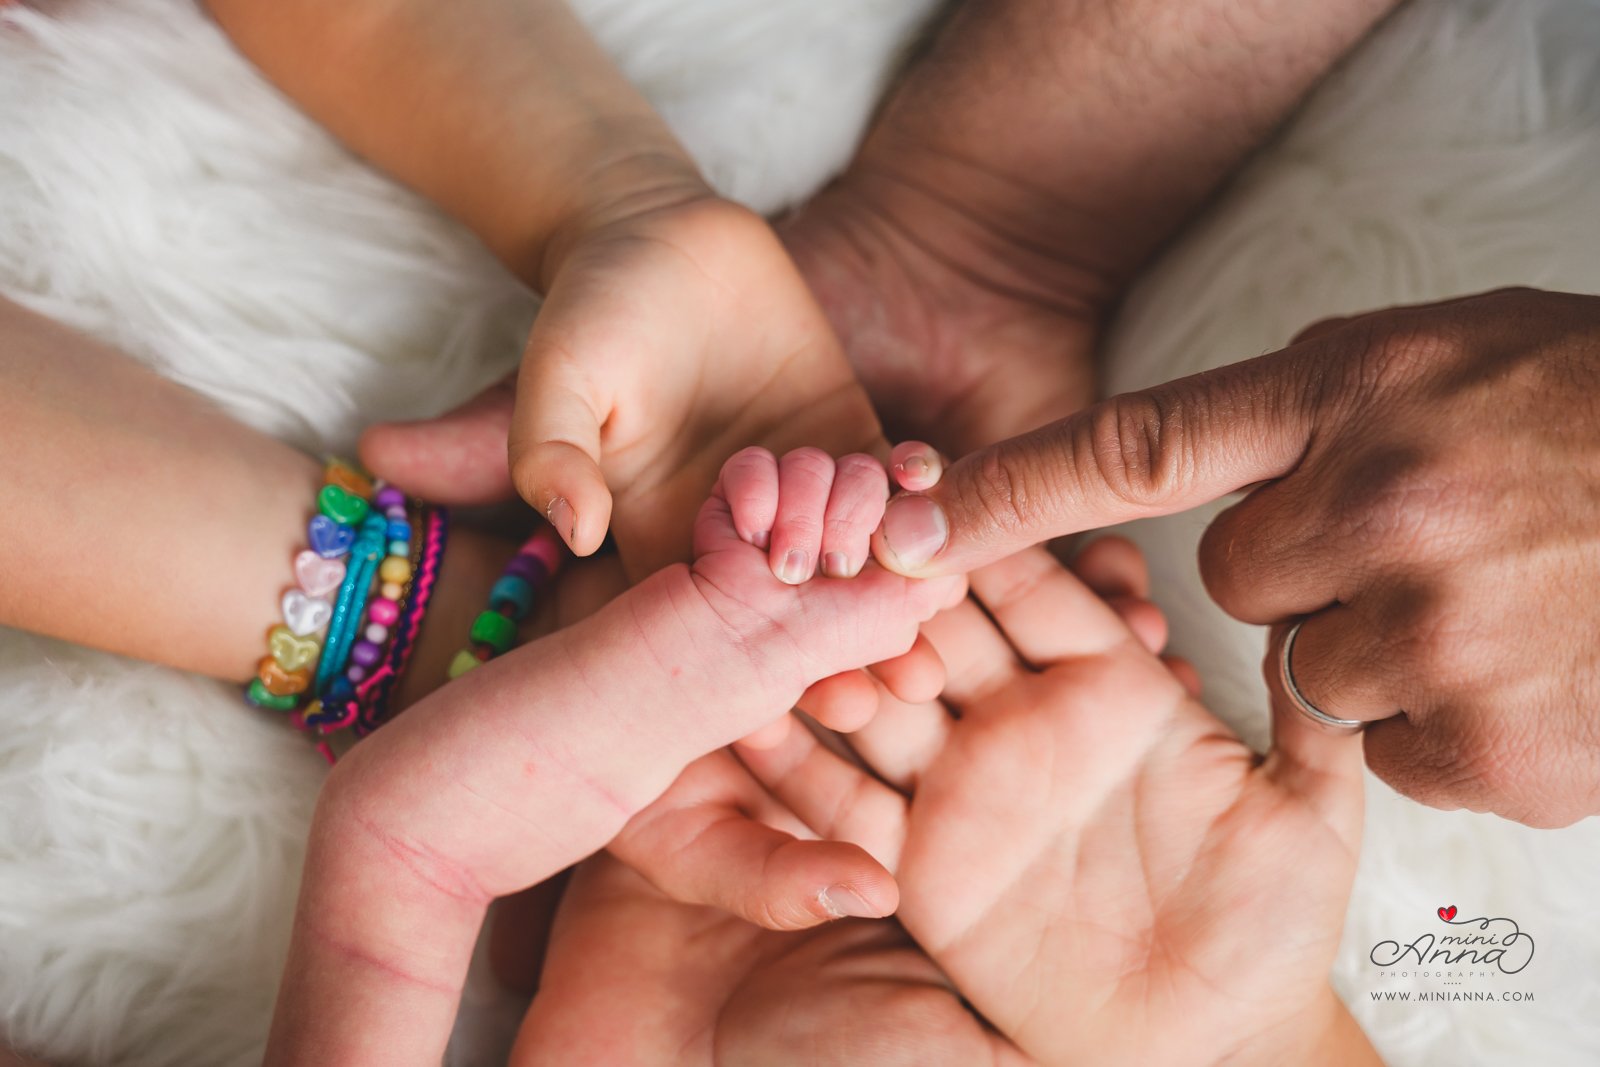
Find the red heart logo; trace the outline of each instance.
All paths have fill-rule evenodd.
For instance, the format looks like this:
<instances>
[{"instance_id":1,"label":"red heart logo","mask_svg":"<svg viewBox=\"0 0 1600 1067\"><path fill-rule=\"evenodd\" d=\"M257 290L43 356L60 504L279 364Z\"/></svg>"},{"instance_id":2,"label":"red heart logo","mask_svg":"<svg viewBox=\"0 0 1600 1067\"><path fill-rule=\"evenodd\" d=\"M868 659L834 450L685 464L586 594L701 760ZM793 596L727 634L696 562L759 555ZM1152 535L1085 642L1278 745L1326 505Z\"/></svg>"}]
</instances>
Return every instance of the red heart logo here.
<instances>
[{"instance_id":1,"label":"red heart logo","mask_svg":"<svg viewBox=\"0 0 1600 1067\"><path fill-rule=\"evenodd\" d=\"M1454 919L1457 913L1457 909L1455 905L1451 905L1447 907L1441 907L1437 909L1437 913L1441 919L1447 922Z\"/></svg>"}]
</instances>

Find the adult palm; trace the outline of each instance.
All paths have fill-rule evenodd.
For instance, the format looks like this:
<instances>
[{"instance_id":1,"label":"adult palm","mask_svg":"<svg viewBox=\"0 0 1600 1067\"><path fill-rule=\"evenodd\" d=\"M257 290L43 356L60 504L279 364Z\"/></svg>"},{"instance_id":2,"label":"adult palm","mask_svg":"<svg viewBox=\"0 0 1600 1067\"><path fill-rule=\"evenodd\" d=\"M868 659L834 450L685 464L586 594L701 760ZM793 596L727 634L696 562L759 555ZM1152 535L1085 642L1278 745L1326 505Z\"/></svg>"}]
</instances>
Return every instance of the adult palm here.
<instances>
[{"instance_id":1,"label":"adult palm","mask_svg":"<svg viewBox=\"0 0 1600 1067\"><path fill-rule=\"evenodd\" d=\"M1045 1063L1216 1063L1236 1056L1254 1061L1313 1062L1317 1044L1332 1039L1364 1046L1326 984L1355 870L1362 807L1360 740L1320 733L1307 722L1279 718L1274 750L1261 760L1211 714L1108 606L1037 548L972 575L976 605L939 617L925 629L950 669L945 704L882 715L856 737L856 747L881 773L875 778L798 730L775 749L740 751L769 789L824 837L858 842L894 872L902 890L899 917L909 932L981 1013L1028 1055Z\"/></svg>"}]
</instances>

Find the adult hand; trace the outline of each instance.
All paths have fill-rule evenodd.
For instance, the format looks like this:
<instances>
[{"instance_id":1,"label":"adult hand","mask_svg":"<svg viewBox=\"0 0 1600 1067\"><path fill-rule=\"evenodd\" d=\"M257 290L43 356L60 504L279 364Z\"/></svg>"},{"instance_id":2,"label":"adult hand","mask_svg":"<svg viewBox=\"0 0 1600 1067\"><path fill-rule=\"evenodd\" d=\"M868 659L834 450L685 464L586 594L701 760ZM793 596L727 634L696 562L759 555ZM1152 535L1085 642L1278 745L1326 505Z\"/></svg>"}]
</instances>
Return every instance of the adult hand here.
<instances>
[{"instance_id":1,"label":"adult hand","mask_svg":"<svg viewBox=\"0 0 1600 1067\"><path fill-rule=\"evenodd\" d=\"M1592 707L1600 681L1600 614L1593 607L1594 541L1600 521L1600 298L1510 289L1433 305L1393 309L1317 325L1281 352L1120 397L955 463L931 491L892 500L874 550L887 567L918 576L967 570L1057 535L1186 509L1253 485L1256 489L1214 521L1199 547L1202 576L1219 605L1241 620L1264 624L1306 619L1293 650L1292 673L1306 698L1331 716L1365 721L1368 765L1399 790L1433 806L1489 810L1537 826L1560 826L1600 810L1600 736Z\"/></svg>"},{"instance_id":2,"label":"adult hand","mask_svg":"<svg viewBox=\"0 0 1600 1067\"><path fill-rule=\"evenodd\" d=\"M1354 737L1325 735L1292 713L1278 718L1273 751L1262 761L1194 699L1191 685L1152 654L1160 633L1120 615L1038 548L973 573L973 603L939 616L924 629L951 668L944 700L915 707L891 704L850 741L871 771L841 758L806 731L795 731L774 750L739 750L754 772L821 836L858 843L894 870L901 886L900 920L978 1011L1028 1056L1039 1063L1352 1063L1377 1061L1327 983L1354 874L1363 807L1359 751ZM1144 581L1142 562L1121 543L1136 570L1126 590L1137 596ZM1115 542L1090 547L1105 570Z\"/></svg>"}]
</instances>

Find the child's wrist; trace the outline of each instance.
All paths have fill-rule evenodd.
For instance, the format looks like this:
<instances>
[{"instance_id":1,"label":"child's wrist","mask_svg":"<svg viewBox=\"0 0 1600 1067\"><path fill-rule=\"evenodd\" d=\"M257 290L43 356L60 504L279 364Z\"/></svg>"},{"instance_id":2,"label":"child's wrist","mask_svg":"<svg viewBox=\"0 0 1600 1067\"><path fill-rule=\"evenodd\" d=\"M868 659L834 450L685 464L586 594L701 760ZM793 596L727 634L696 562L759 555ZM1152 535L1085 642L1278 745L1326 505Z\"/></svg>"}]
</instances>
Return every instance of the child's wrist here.
<instances>
[{"instance_id":1,"label":"child's wrist","mask_svg":"<svg viewBox=\"0 0 1600 1067\"><path fill-rule=\"evenodd\" d=\"M575 194L558 210L526 257L513 265L524 281L539 291L546 293L572 252L588 238L601 231L618 227L629 219L696 202L717 198L683 148L669 138L648 138L625 149L609 146L596 149L591 160L576 172Z\"/></svg>"}]
</instances>

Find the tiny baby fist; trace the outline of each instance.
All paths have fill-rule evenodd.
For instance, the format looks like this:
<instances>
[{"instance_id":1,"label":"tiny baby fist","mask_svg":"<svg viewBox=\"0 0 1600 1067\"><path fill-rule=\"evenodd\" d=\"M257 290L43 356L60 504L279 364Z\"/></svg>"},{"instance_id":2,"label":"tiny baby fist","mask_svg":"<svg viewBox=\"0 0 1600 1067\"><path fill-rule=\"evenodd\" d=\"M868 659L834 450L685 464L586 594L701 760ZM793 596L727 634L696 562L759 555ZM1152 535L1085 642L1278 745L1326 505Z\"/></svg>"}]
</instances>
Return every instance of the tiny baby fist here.
<instances>
[{"instance_id":1,"label":"tiny baby fist","mask_svg":"<svg viewBox=\"0 0 1600 1067\"><path fill-rule=\"evenodd\" d=\"M850 455L836 461L818 449L798 449L779 458L761 448L739 451L726 465L696 524L693 575L708 604L750 649L759 649L771 682L804 687L828 675L899 657L912 648L919 624L961 595L962 579L906 580L867 562L870 535L881 519L889 490L884 466L866 455ZM820 559L824 578L811 582Z\"/></svg>"},{"instance_id":2,"label":"tiny baby fist","mask_svg":"<svg viewBox=\"0 0 1600 1067\"><path fill-rule=\"evenodd\" d=\"M729 506L734 527L741 539L769 552L769 565L774 576L788 585L798 585L820 572L827 577L852 577L859 573L868 556L870 535L882 518L888 494L888 476L880 462L864 454L851 454L837 460L818 448L800 448L778 458L763 448L744 448L724 465L718 488Z\"/></svg>"}]
</instances>

